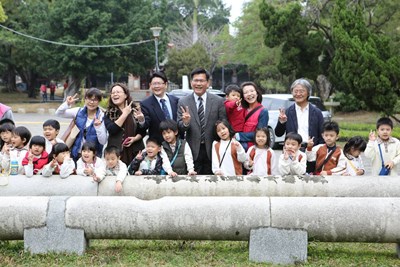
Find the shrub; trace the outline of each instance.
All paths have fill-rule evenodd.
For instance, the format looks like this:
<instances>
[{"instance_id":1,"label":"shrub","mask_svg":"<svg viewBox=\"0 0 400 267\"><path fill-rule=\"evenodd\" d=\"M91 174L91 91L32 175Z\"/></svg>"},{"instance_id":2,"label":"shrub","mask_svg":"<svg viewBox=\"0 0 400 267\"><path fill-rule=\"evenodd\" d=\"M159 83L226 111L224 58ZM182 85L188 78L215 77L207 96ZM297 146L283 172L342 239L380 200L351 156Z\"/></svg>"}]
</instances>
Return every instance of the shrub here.
<instances>
[{"instance_id":1,"label":"shrub","mask_svg":"<svg viewBox=\"0 0 400 267\"><path fill-rule=\"evenodd\" d=\"M337 111L348 112L350 112L362 110L366 110L366 106L364 102L357 98L352 94L351 93L349 94L341 92L336 92L335 94L334 101L340 102L340 106L337 107Z\"/></svg>"}]
</instances>

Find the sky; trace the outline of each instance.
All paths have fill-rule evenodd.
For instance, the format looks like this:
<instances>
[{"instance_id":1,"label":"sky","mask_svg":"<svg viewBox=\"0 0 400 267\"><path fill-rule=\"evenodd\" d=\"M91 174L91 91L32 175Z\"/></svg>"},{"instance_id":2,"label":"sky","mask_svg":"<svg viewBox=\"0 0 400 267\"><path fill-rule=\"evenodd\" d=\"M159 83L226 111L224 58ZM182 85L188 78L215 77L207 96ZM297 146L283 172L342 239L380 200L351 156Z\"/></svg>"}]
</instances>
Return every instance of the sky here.
<instances>
[{"instance_id":1,"label":"sky","mask_svg":"<svg viewBox=\"0 0 400 267\"><path fill-rule=\"evenodd\" d=\"M242 11L242 7L243 3L247 2L247 0L223 0L224 3L227 7L231 7L230 14L230 23L232 23L241 15ZM230 32L231 34L235 31L234 30L230 25Z\"/></svg>"}]
</instances>

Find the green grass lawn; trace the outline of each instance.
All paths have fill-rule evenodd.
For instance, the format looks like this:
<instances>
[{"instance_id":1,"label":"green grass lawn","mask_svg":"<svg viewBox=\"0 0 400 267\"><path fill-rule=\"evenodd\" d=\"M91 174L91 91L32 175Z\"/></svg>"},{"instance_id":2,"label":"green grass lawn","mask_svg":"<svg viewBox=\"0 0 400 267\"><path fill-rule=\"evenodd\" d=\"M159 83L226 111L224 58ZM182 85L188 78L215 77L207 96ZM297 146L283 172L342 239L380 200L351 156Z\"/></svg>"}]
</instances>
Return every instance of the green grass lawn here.
<instances>
[{"instance_id":1,"label":"green grass lawn","mask_svg":"<svg viewBox=\"0 0 400 267\"><path fill-rule=\"evenodd\" d=\"M0 242L0 266L122 266L269 266L265 264L256 264L248 261L248 242L222 241L184 241L120 240L92 240L90 246L83 256L58 254L32 255L24 252L23 241L6 241ZM400 262L395 253L395 244L347 243L334 243L310 242L308 248L308 262L302 266L400 266Z\"/></svg>"}]
</instances>

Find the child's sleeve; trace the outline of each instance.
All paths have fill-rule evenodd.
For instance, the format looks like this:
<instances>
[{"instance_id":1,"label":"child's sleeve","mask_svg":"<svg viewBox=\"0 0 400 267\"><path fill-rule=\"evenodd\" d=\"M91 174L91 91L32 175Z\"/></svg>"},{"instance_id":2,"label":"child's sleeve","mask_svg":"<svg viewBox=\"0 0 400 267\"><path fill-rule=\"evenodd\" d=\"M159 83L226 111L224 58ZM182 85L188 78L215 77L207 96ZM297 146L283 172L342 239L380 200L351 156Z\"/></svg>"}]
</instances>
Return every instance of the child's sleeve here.
<instances>
[{"instance_id":1,"label":"child's sleeve","mask_svg":"<svg viewBox=\"0 0 400 267\"><path fill-rule=\"evenodd\" d=\"M60 177L63 179L68 177L74 172L75 168L75 164L72 158L69 159L64 161L60 168Z\"/></svg>"},{"instance_id":2,"label":"child's sleeve","mask_svg":"<svg viewBox=\"0 0 400 267\"><path fill-rule=\"evenodd\" d=\"M126 177L128 173L128 170L126 164L121 161L119 161L119 171L116 178L116 181L119 181L124 182L124 180Z\"/></svg>"},{"instance_id":3,"label":"child's sleeve","mask_svg":"<svg viewBox=\"0 0 400 267\"><path fill-rule=\"evenodd\" d=\"M340 153L341 151L339 158L337 165L337 166L329 171L328 170L328 175L341 175L346 172L347 166L346 158L344 154L342 149L340 149Z\"/></svg>"},{"instance_id":4,"label":"child's sleeve","mask_svg":"<svg viewBox=\"0 0 400 267\"><path fill-rule=\"evenodd\" d=\"M237 158L239 162L243 163L245 162L247 158L246 153L243 147L240 143L236 141L238 145L237 148ZM233 145L237 145L235 144L230 144Z\"/></svg>"},{"instance_id":5,"label":"child's sleeve","mask_svg":"<svg viewBox=\"0 0 400 267\"><path fill-rule=\"evenodd\" d=\"M217 153L219 152L217 151L216 150L215 146L217 142L218 141L213 141L212 146L212 171L214 174L219 171L220 171L219 162Z\"/></svg>"},{"instance_id":6,"label":"child's sleeve","mask_svg":"<svg viewBox=\"0 0 400 267\"><path fill-rule=\"evenodd\" d=\"M253 164L252 166L248 166L250 165L250 159L251 161L250 154L251 152L254 148L254 146L251 146L248 150L246 154L246 161L244 163L244 167L248 170L252 170L253 168Z\"/></svg>"},{"instance_id":7,"label":"child's sleeve","mask_svg":"<svg viewBox=\"0 0 400 267\"><path fill-rule=\"evenodd\" d=\"M305 151L306 155L307 161L312 162L312 161L316 161L316 154L318 150L321 146L322 145L317 145L311 148L306 147L306 153Z\"/></svg>"},{"instance_id":8,"label":"child's sleeve","mask_svg":"<svg viewBox=\"0 0 400 267\"><path fill-rule=\"evenodd\" d=\"M140 164L141 163L143 159L141 160L140 160L135 157L129 165L128 169L128 173L132 175L134 175L136 171L138 171Z\"/></svg>"},{"instance_id":9,"label":"child's sleeve","mask_svg":"<svg viewBox=\"0 0 400 267\"><path fill-rule=\"evenodd\" d=\"M31 177L34 175L34 171L33 164L31 163L27 163L29 164L23 165L25 173L26 176L30 178Z\"/></svg>"},{"instance_id":10,"label":"child's sleeve","mask_svg":"<svg viewBox=\"0 0 400 267\"><path fill-rule=\"evenodd\" d=\"M379 155L379 150L377 154L376 151L376 149L374 149L378 146L376 145L377 141L368 141L366 148L364 152L365 157L370 159L373 160L374 160L377 155L378 153Z\"/></svg>"},{"instance_id":11,"label":"child's sleeve","mask_svg":"<svg viewBox=\"0 0 400 267\"><path fill-rule=\"evenodd\" d=\"M165 151L163 147L161 147L160 158L161 156L162 162L162 167L167 174L170 174L173 170L169 159L168 156ZM157 174L159 175L161 172L161 168L160 170ZM156 164L157 166L157 163Z\"/></svg>"},{"instance_id":12,"label":"child's sleeve","mask_svg":"<svg viewBox=\"0 0 400 267\"><path fill-rule=\"evenodd\" d=\"M45 177L49 177L53 174L54 168L51 167L51 162L46 165L44 167L41 172L43 174L41 175Z\"/></svg>"},{"instance_id":13,"label":"child's sleeve","mask_svg":"<svg viewBox=\"0 0 400 267\"><path fill-rule=\"evenodd\" d=\"M400 162L400 141L396 139L395 138L396 142L395 141L396 148L396 152L395 152L396 154L394 158L392 160L395 166L396 165Z\"/></svg>"},{"instance_id":14,"label":"child's sleeve","mask_svg":"<svg viewBox=\"0 0 400 267\"><path fill-rule=\"evenodd\" d=\"M184 154L186 166L189 173L190 172L194 171L194 165L192 152L189 144L187 143L189 142L185 142Z\"/></svg>"},{"instance_id":15,"label":"child's sleeve","mask_svg":"<svg viewBox=\"0 0 400 267\"><path fill-rule=\"evenodd\" d=\"M101 120L101 124L100 125L96 127L96 126L94 127L96 132L96 133L99 143L103 145L107 143L108 139L107 131L104 120L104 116L105 116L103 112L100 112L100 116L102 117L98 118Z\"/></svg>"},{"instance_id":16,"label":"child's sleeve","mask_svg":"<svg viewBox=\"0 0 400 267\"><path fill-rule=\"evenodd\" d=\"M288 160L284 159L284 154L281 154L279 157L278 163L278 167L280 175L289 175L290 173L290 165L292 160L290 158L286 159Z\"/></svg>"},{"instance_id":17,"label":"child's sleeve","mask_svg":"<svg viewBox=\"0 0 400 267\"><path fill-rule=\"evenodd\" d=\"M86 176L88 176L84 173L85 167L84 163L81 158L80 159L79 158L77 162L76 173L77 175Z\"/></svg>"},{"instance_id":18,"label":"child's sleeve","mask_svg":"<svg viewBox=\"0 0 400 267\"><path fill-rule=\"evenodd\" d=\"M297 157L291 162L290 171L291 174L298 175L302 175L306 173L306 171L307 157L305 153L301 153L299 150L299 153ZM300 155L302 155L302 157L300 161L298 160Z\"/></svg>"}]
</instances>

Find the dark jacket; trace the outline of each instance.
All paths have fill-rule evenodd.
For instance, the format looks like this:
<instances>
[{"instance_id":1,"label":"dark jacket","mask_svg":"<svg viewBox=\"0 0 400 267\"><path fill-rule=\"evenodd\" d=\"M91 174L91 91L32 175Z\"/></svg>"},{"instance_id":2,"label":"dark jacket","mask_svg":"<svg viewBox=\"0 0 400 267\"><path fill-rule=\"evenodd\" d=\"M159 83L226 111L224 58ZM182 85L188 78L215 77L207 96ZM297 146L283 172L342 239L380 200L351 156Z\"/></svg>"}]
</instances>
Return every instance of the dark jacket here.
<instances>
[{"instance_id":1,"label":"dark jacket","mask_svg":"<svg viewBox=\"0 0 400 267\"><path fill-rule=\"evenodd\" d=\"M324 119L321 110L314 106L313 104L309 103L309 119L308 121L309 125L308 132L310 137L314 137L313 142L314 142L314 146L320 144L324 143L322 136ZM276 136L281 136L286 133L293 132L298 133L298 127L296 111L295 104L293 104L286 110L287 122L282 124L278 121L275 131ZM307 142L309 140L303 140L303 142Z\"/></svg>"},{"instance_id":2,"label":"dark jacket","mask_svg":"<svg viewBox=\"0 0 400 267\"><path fill-rule=\"evenodd\" d=\"M178 139L177 142L177 147L174 149L178 149L178 151L175 150L175 153L173 153L169 144L165 141L162 144L163 147L168 157L171 162L171 166L174 172L175 172L179 175L187 175L188 173L184 152L185 152L185 147L186 141L184 140ZM173 163L172 160L174 157L176 152L178 153ZM179 150L178 148L179 145Z\"/></svg>"},{"instance_id":3,"label":"dark jacket","mask_svg":"<svg viewBox=\"0 0 400 267\"><path fill-rule=\"evenodd\" d=\"M157 155L155 168L153 170L151 169L141 169L142 175L159 175L161 174L162 166L163 162L161 157L159 153ZM130 164L128 168L128 173L132 175L134 175L137 170L138 172L140 165L140 163L146 158L147 154L146 152L143 152L142 157L142 159L140 160L135 157Z\"/></svg>"}]
</instances>

